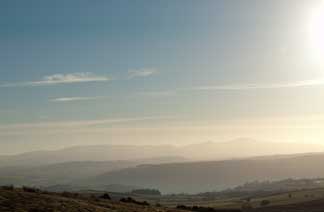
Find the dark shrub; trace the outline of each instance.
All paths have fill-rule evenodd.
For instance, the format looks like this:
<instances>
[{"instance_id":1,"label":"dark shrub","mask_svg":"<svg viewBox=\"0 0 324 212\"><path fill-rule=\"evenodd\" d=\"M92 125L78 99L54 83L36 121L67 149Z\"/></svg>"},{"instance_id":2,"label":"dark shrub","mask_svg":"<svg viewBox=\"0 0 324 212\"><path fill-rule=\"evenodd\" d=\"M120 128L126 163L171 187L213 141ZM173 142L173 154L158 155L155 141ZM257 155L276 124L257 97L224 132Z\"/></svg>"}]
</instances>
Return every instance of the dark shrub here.
<instances>
[{"instance_id":1,"label":"dark shrub","mask_svg":"<svg viewBox=\"0 0 324 212\"><path fill-rule=\"evenodd\" d=\"M134 190L130 193L144 195L156 195L160 196L161 194L161 192L159 190L155 189L136 189L138 190Z\"/></svg>"},{"instance_id":2,"label":"dark shrub","mask_svg":"<svg viewBox=\"0 0 324 212\"><path fill-rule=\"evenodd\" d=\"M178 209L191 211L202 212L241 212L241 210L237 209L216 209L209 207L193 206L191 207L183 205L178 205L177 208Z\"/></svg>"},{"instance_id":3,"label":"dark shrub","mask_svg":"<svg viewBox=\"0 0 324 212\"><path fill-rule=\"evenodd\" d=\"M176 209L177 207L177 209L186 210L191 210L191 207L190 207L183 205L177 205Z\"/></svg>"},{"instance_id":4,"label":"dark shrub","mask_svg":"<svg viewBox=\"0 0 324 212\"><path fill-rule=\"evenodd\" d=\"M111 200L111 198L108 193L105 193L101 196L99 197L102 199Z\"/></svg>"},{"instance_id":5,"label":"dark shrub","mask_svg":"<svg viewBox=\"0 0 324 212\"><path fill-rule=\"evenodd\" d=\"M4 185L6 186L1 186L1 189L8 190L14 190L14 186L12 185Z\"/></svg>"},{"instance_id":6,"label":"dark shrub","mask_svg":"<svg viewBox=\"0 0 324 212\"><path fill-rule=\"evenodd\" d=\"M36 188L31 187L23 186L22 190L23 188L23 191L32 193L36 193L40 192L40 190Z\"/></svg>"},{"instance_id":7,"label":"dark shrub","mask_svg":"<svg viewBox=\"0 0 324 212\"><path fill-rule=\"evenodd\" d=\"M262 200L260 203L261 206L266 206L270 204L270 201L268 200Z\"/></svg>"},{"instance_id":8,"label":"dark shrub","mask_svg":"<svg viewBox=\"0 0 324 212\"><path fill-rule=\"evenodd\" d=\"M131 202L136 201L130 197L126 198L122 198L121 197L120 202L129 203L133 203Z\"/></svg>"},{"instance_id":9,"label":"dark shrub","mask_svg":"<svg viewBox=\"0 0 324 212\"><path fill-rule=\"evenodd\" d=\"M126 198L123 198L119 200L122 202L127 203L131 203L139 205L147 206L151 205L149 203L145 201L143 202L138 201L130 197Z\"/></svg>"},{"instance_id":10,"label":"dark shrub","mask_svg":"<svg viewBox=\"0 0 324 212\"><path fill-rule=\"evenodd\" d=\"M32 208L27 211L29 212L44 212L44 210L42 209L36 208Z\"/></svg>"},{"instance_id":11,"label":"dark shrub","mask_svg":"<svg viewBox=\"0 0 324 212\"><path fill-rule=\"evenodd\" d=\"M142 202L138 202L142 205L149 206L150 204L146 201Z\"/></svg>"}]
</instances>

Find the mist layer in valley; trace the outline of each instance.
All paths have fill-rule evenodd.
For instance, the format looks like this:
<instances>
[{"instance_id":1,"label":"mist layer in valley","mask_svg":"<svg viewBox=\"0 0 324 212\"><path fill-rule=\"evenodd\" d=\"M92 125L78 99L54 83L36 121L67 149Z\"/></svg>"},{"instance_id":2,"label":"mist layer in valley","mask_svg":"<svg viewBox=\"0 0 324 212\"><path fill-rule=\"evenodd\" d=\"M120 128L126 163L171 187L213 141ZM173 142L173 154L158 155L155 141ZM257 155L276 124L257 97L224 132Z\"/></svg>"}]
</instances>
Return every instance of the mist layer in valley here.
<instances>
[{"instance_id":1,"label":"mist layer in valley","mask_svg":"<svg viewBox=\"0 0 324 212\"><path fill-rule=\"evenodd\" d=\"M226 189L238 185L256 180L277 180L289 178L309 178L324 177L324 171L319 168L324 160L324 154L320 153L324 148L320 145L311 145L291 143L260 142L249 139L238 139L233 141L218 143L209 142L178 147L170 145L156 146L118 146L110 145L73 147L54 151L40 151L8 156L1 156L0 161L0 184L13 184L19 186L26 185L45 188L52 190L83 190L90 189L126 192L138 188L156 188L165 193L193 193Z\"/></svg>"}]
</instances>

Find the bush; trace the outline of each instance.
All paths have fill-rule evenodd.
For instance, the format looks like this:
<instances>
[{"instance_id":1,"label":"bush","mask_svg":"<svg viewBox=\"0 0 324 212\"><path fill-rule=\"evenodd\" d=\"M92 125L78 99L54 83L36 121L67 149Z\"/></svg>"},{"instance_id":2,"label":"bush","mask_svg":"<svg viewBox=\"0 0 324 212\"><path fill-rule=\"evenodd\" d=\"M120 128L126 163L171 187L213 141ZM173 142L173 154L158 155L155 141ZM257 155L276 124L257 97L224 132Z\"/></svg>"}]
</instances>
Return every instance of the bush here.
<instances>
[{"instance_id":1,"label":"bush","mask_svg":"<svg viewBox=\"0 0 324 212\"><path fill-rule=\"evenodd\" d=\"M270 204L270 201L268 200L262 200L260 203L261 206L266 206Z\"/></svg>"},{"instance_id":2,"label":"bush","mask_svg":"<svg viewBox=\"0 0 324 212\"><path fill-rule=\"evenodd\" d=\"M147 201L141 202L134 199L130 197L126 198L123 198L119 200L122 202L127 203L131 203L139 205L148 206L150 205Z\"/></svg>"},{"instance_id":3,"label":"bush","mask_svg":"<svg viewBox=\"0 0 324 212\"><path fill-rule=\"evenodd\" d=\"M159 190L155 189L136 189L138 190L134 190L130 193L144 195L156 195L160 196L161 194L161 192Z\"/></svg>"},{"instance_id":4,"label":"bush","mask_svg":"<svg viewBox=\"0 0 324 212\"><path fill-rule=\"evenodd\" d=\"M108 193L104 193L103 195L98 198L109 200L111 200L111 198Z\"/></svg>"},{"instance_id":5,"label":"bush","mask_svg":"<svg viewBox=\"0 0 324 212\"><path fill-rule=\"evenodd\" d=\"M43 209L35 208L31 208L31 210L30 208L28 212L44 212L44 210Z\"/></svg>"},{"instance_id":6,"label":"bush","mask_svg":"<svg viewBox=\"0 0 324 212\"><path fill-rule=\"evenodd\" d=\"M211 207L192 206L192 207L187 206L183 205L179 205L178 204L177 209L184 210L200 212L241 212L241 210L237 209L215 209Z\"/></svg>"},{"instance_id":7,"label":"bush","mask_svg":"<svg viewBox=\"0 0 324 212\"><path fill-rule=\"evenodd\" d=\"M64 197L71 198L75 198L79 197L79 194L78 193L74 193L65 191L60 194Z\"/></svg>"},{"instance_id":8,"label":"bush","mask_svg":"<svg viewBox=\"0 0 324 212\"><path fill-rule=\"evenodd\" d=\"M183 205L177 205L177 207L175 208L182 210L191 210L191 207L190 207Z\"/></svg>"},{"instance_id":9,"label":"bush","mask_svg":"<svg viewBox=\"0 0 324 212\"><path fill-rule=\"evenodd\" d=\"M22 190L23 188L23 191L32 193L36 193L40 192L40 190L36 188L31 187L23 186Z\"/></svg>"},{"instance_id":10,"label":"bush","mask_svg":"<svg viewBox=\"0 0 324 212\"><path fill-rule=\"evenodd\" d=\"M139 203L142 205L149 206L150 204L146 201L142 202Z\"/></svg>"},{"instance_id":11,"label":"bush","mask_svg":"<svg viewBox=\"0 0 324 212\"><path fill-rule=\"evenodd\" d=\"M6 190L14 190L14 186L12 185L4 185L6 186L1 186L1 189Z\"/></svg>"},{"instance_id":12,"label":"bush","mask_svg":"<svg viewBox=\"0 0 324 212\"><path fill-rule=\"evenodd\" d=\"M38 208L32 208L27 211L29 212L43 212L43 210Z\"/></svg>"}]
</instances>

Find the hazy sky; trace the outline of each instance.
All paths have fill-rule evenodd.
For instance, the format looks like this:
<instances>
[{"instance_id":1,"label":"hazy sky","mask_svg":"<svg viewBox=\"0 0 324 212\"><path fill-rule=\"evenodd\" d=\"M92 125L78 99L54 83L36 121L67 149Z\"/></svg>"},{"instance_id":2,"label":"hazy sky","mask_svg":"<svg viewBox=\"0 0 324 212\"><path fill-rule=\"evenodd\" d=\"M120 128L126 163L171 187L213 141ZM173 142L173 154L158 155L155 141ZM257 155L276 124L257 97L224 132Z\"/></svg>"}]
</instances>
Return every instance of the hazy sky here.
<instances>
[{"instance_id":1,"label":"hazy sky","mask_svg":"<svg viewBox=\"0 0 324 212\"><path fill-rule=\"evenodd\" d=\"M202 0L145 0L133 1L45 0L1 0L0 8L0 153L10 153L74 145L103 144L157 144L161 143L182 144L211 140L216 141L240 137L251 137L265 140L307 142L324 142L324 16L324 1L258 0Z\"/></svg>"}]
</instances>

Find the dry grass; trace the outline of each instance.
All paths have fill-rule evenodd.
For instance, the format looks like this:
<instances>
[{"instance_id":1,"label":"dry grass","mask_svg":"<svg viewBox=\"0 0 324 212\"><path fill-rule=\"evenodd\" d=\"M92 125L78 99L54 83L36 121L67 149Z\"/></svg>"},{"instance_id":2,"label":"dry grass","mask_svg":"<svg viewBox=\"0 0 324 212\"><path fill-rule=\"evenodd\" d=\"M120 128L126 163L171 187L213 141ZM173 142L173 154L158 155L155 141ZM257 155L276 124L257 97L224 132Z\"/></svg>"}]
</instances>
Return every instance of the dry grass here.
<instances>
[{"instance_id":1,"label":"dry grass","mask_svg":"<svg viewBox=\"0 0 324 212\"><path fill-rule=\"evenodd\" d=\"M28 192L21 189L7 190L9 189L0 189L0 211L3 212L114 212L176 212L180 210L170 209L161 207L157 208L149 206L143 206L129 203L125 203L97 198L81 197L65 197L60 194L49 193L41 192Z\"/></svg>"}]
</instances>

